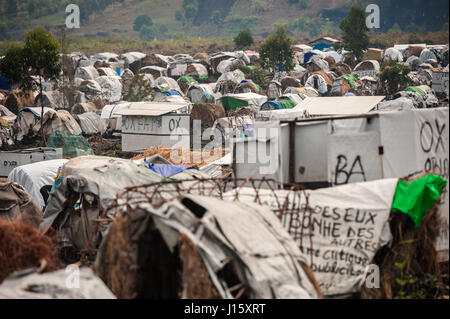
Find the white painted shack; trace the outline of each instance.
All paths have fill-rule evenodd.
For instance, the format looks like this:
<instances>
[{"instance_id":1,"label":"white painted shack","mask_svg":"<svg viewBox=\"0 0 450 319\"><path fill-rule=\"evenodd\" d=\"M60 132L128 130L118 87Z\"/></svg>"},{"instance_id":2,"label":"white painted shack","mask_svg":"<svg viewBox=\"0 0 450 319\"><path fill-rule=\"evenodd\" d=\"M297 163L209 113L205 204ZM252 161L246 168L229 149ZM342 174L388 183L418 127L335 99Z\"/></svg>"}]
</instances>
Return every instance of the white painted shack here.
<instances>
[{"instance_id":1,"label":"white painted shack","mask_svg":"<svg viewBox=\"0 0 450 319\"><path fill-rule=\"evenodd\" d=\"M182 104L158 102L149 102L129 105L130 107L119 112L122 117L121 123L122 131L122 151L142 151L151 147L161 145L167 147L171 147L175 145L185 145L189 148L190 138L189 132L190 126L190 116L188 112L188 104Z\"/></svg>"}]
</instances>

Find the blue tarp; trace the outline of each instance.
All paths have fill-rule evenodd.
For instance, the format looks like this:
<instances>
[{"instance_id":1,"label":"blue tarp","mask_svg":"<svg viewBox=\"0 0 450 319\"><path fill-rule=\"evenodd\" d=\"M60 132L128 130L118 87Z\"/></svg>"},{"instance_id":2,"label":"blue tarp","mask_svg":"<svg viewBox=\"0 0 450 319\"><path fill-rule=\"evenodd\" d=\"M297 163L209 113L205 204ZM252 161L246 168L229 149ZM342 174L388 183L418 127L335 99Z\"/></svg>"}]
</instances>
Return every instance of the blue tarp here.
<instances>
[{"instance_id":1,"label":"blue tarp","mask_svg":"<svg viewBox=\"0 0 450 319\"><path fill-rule=\"evenodd\" d=\"M8 80L4 77L0 77L0 89L5 90L11 90L10 84L9 84Z\"/></svg>"},{"instance_id":2,"label":"blue tarp","mask_svg":"<svg viewBox=\"0 0 450 319\"><path fill-rule=\"evenodd\" d=\"M158 164L148 163L144 158L144 162L147 167L156 173L157 173L164 177L164 178L168 178L172 176L182 172L190 168L190 166L178 166L167 164Z\"/></svg>"},{"instance_id":3,"label":"blue tarp","mask_svg":"<svg viewBox=\"0 0 450 319\"><path fill-rule=\"evenodd\" d=\"M177 95L182 96L180 92L176 90L171 90L167 91L163 91L162 93L164 93L168 96L170 96Z\"/></svg>"},{"instance_id":4,"label":"blue tarp","mask_svg":"<svg viewBox=\"0 0 450 319\"><path fill-rule=\"evenodd\" d=\"M316 53L312 52L307 52L306 54L305 52L304 59L303 63L305 64L309 61L312 56L316 55Z\"/></svg>"},{"instance_id":5,"label":"blue tarp","mask_svg":"<svg viewBox=\"0 0 450 319\"><path fill-rule=\"evenodd\" d=\"M313 46L313 50L318 50L323 51L324 49L332 47L332 45L331 44L319 43Z\"/></svg>"}]
</instances>

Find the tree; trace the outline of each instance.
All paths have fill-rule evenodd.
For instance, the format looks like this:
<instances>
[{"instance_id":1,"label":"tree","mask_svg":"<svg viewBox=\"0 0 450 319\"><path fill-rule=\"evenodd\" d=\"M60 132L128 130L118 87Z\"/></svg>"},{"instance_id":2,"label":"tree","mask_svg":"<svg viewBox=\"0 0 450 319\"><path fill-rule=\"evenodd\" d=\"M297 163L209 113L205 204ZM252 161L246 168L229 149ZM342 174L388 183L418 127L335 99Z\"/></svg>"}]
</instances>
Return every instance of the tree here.
<instances>
[{"instance_id":1,"label":"tree","mask_svg":"<svg viewBox=\"0 0 450 319\"><path fill-rule=\"evenodd\" d=\"M349 13L347 17L341 21L340 26L341 31L342 29L343 46L346 50L351 51L356 58L360 59L362 56L364 51L368 48L369 43L368 29L365 21L366 19L365 12L360 6L354 6L350 8Z\"/></svg>"},{"instance_id":2,"label":"tree","mask_svg":"<svg viewBox=\"0 0 450 319\"><path fill-rule=\"evenodd\" d=\"M381 66L380 74L378 76L382 85L389 94L394 94L402 87L409 84L411 80L408 75L411 70L407 65L401 64L393 60L385 61Z\"/></svg>"},{"instance_id":3,"label":"tree","mask_svg":"<svg viewBox=\"0 0 450 319\"><path fill-rule=\"evenodd\" d=\"M260 62L262 67L266 69L279 70L288 72L294 69L295 66L294 61L294 56L291 38L286 34L286 30L283 26L279 26L262 44L259 50L260 56Z\"/></svg>"},{"instance_id":4,"label":"tree","mask_svg":"<svg viewBox=\"0 0 450 319\"><path fill-rule=\"evenodd\" d=\"M183 21L184 17L181 11L177 10L175 13L175 19L178 21Z\"/></svg>"},{"instance_id":5,"label":"tree","mask_svg":"<svg viewBox=\"0 0 450 319\"><path fill-rule=\"evenodd\" d=\"M51 33L47 33L43 27L38 27L25 33L24 45L23 47L18 44L13 44L9 46L4 57L0 62L0 72L13 84L19 85L23 89L28 90L32 88L33 84L37 85L39 89L39 101L41 105L41 135L45 143L45 137L43 133L43 121L44 109L42 99L43 86L42 79L55 80L59 78L61 71L61 67L59 53L59 43ZM37 79L32 77L37 76Z\"/></svg>"},{"instance_id":6,"label":"tree","mask_svg":"<svg viewBox=\"0 0 450 319\"><path fill-rule=\"evenodd\" d=\"M146 41L152 41L155 39L156 33L153 27L151 26L143 26L140 31L140 33L139 35L141 40Z\"/></svg>"},{"instance_id":7,"label":"tree","mask_svg":"<svg viewBox=\"0 0 450 319\"><path fill-rule=\"evenodd\" d=\"M147 15L139 15L135 20L133 26L133 30L137 31L137 32L141 31L142 27L145 26L152 26L153 24L152 18Z\"/></svg>"},{"instance_id":8,"label":"tree","mask_svg":"<svg viewBox=\"0 0 450 319\"><path fill-rule=\"evenodd\" d=\"M3 22L0 22L0 40L8 40L10 39L10 35L8 30L8 26Z\"/></svg>"},{"instance_id":9,"label":"tree","mask_svg":"<svg viewBox=\"0 0 450 319\"><path fill-rule=\"evenodd\" d=\"M145 76L145 75L141 73L137 73L132 79L129 85L127 93L123 97L124 102L125 101L131 102L150 101L153 90L149 81Z\"/></svg>"},{"instance_id":10,"label":"tree","mask_svg":"<svg viewBox=\"0 0 450 319\"><path fill-rule=\"evenodd\" d=\"M254 42L251 32L249 29L245 29L241 31L240 32L234 39L234 42L237 48L242 49L250 47Z\"/></svg>"}]
</instances>

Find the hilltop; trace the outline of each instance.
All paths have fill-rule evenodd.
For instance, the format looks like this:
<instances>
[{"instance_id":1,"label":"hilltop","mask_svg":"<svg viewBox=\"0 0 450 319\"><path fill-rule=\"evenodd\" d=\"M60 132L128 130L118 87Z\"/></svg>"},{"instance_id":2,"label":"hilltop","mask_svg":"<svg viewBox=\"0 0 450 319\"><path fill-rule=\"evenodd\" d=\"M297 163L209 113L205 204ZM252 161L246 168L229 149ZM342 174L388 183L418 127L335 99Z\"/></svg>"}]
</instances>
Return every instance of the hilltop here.
<instances>
[{"instance_id":1,"label":"hilltop","mask_svg":"<svg viewBox=\"0 0 450 319\"><path fill-rule=\"evenodd\" d=\"M82 17L81 28L68 30L69 35L88 37L99 37L118 36L131 39L139 39L139 32L133 30L133 24L137 16L145 14L152 18L155 38L159 40L185 38L232 37L245 28L250 28L255 36L266 37L276 24L284 24L291 36L305 38L318 36L322 34L335 35L339 34L339 22L347 13L351 5L358 3L364 7L370 3L379 3L381 11L381 32L396 31L419 32L448 30L448 1L444 0L431 1L425 4L421 1L387 0L356 1L350 0L199 0L41 0L0 0L0 40L10 39L21 40L25 31L37 25L44 26L53 31L58 31L65 22L66 17L65 8L68 3L75 3L79 5Z\"/></svg>"}]
</instances>

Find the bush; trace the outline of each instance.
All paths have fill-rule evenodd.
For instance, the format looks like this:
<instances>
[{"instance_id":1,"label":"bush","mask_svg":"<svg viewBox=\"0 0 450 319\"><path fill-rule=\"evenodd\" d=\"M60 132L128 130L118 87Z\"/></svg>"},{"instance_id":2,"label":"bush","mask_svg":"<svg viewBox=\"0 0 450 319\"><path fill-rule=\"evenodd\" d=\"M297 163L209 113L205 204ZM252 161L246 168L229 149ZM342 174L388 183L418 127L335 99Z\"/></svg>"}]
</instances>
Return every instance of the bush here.
<instances>
[{"instance_id":1,"label":"bush","mask_svg":"<svg viewBox=\"0 0 450 319\"><path fill-rule=\"evenodd\" d=\"M408 66L404 65L392 60L393 61L387 61L382 64L379 76L381 83L385 89L388 94L393 94L397 92L400 88L409 84L412 80L407 76L411 70Z\"/></svg>"},{"instance_id":2,"label":"bush","mask_svg":"<svg viewBox=\"0 0 450 319\"><path fill-rule=\"evenodd\" d=\"M134 22L133 29L134 30L138 32L141 31L142 27L145 26L152 26L153 24L153 22L151 18L147 15L141 15L137 17Z\"/></svg>"},{"instance_id":3,"label":"bush","mask_svg":"<svg viewBox=\"0 0 450 319\"><path fill-rule=\"evenodd\" d=\"M155 39L156 35L156 33L153 27L149 26L143 26L140 31L140 33L139 35L141 40L146 41L152 41Z\"/></svg>"},{"instance_id":4,"label":"bush","mask_svg":"<svg viewBox=\"0 0 450 319\"><path fill-rule=\"evenodd\" d=\"M251 32L249 29L244 29L246 30L242 30L234 39L234 42L237 48L242 49L250 47L254 42Z\"/></svg>"}]
</instances>

